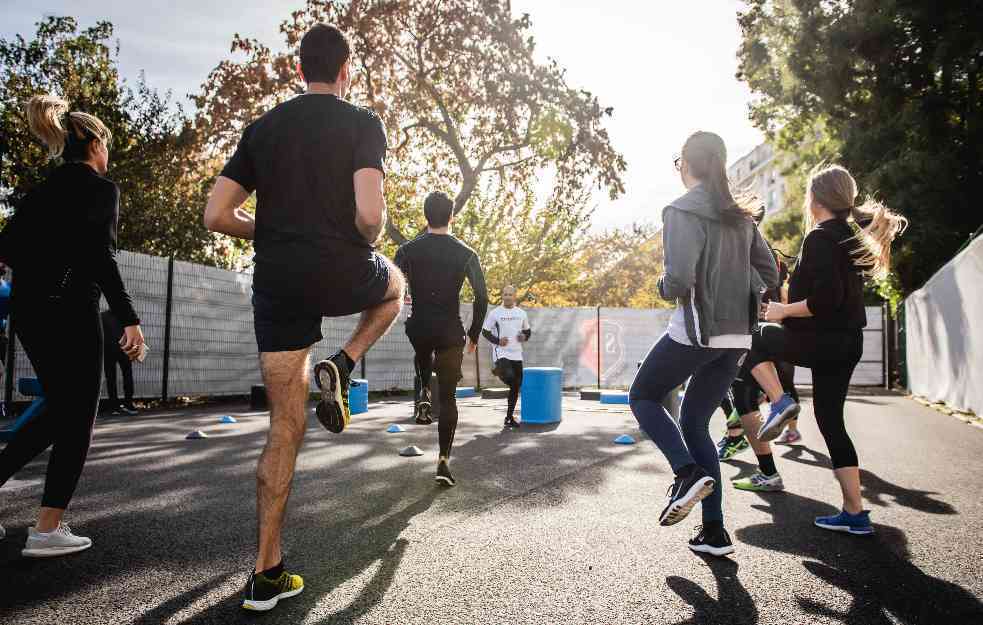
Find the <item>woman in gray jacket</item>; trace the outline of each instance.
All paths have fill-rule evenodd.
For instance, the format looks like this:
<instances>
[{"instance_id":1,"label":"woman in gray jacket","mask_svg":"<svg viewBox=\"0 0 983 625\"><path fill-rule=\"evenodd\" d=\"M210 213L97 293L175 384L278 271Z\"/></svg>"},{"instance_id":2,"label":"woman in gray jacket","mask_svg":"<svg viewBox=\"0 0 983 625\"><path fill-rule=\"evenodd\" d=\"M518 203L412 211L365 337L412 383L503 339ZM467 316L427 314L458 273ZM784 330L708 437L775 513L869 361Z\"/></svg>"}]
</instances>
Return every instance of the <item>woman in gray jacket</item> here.
<instances>
[{"instance_id":1,"label":"woman in gray jacket","mask_svg":"<svg viewBox=\"0 0 983 625\"><path fill-rule=\"evenodd\" d=\"M709 419L721 402L751 344L751 334L756 325L761 290L778 286L778 271L772 254L753 222L754 210L736 202L730 190L726 174L726 149L722 138L710 132L696 132L687 139L676 164L687 192L663 210L665 273L658 282L661 297L677 303L666 334L650 349L630 389L630 406L640 425L668 459L675 476L659 519L662 526L678 523L702 499L703 526L689 543L691 549L723 557L735 550L723 525L717 452L708 430ZM667 394L691 377L682 405L678 427L662 403Z\"/></svg>"}]
</instances>

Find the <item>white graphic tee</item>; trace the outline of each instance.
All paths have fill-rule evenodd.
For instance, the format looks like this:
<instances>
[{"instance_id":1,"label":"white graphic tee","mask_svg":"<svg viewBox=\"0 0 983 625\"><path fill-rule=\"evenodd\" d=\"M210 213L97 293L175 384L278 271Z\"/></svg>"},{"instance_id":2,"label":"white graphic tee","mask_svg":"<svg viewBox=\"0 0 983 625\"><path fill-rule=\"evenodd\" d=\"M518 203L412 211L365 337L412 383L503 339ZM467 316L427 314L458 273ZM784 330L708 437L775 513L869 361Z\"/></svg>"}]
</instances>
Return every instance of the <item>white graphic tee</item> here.
<instances>
[{"instance_id":1,"label":"white graphic tee","mask_svg":"<svg viewBox=\"0 0 983 625\"><path fill-rule=\"evenodd\" d=\"M508 338L508 346L495 346L492 350L492 363L502 358L515 361L523 361L522 346L517 337L524 331L530 329L526 312L516 306L511 308L506 308L502 306L498 306L487 315L483 328L499 338Z\"/></svg>"}]
</instances>

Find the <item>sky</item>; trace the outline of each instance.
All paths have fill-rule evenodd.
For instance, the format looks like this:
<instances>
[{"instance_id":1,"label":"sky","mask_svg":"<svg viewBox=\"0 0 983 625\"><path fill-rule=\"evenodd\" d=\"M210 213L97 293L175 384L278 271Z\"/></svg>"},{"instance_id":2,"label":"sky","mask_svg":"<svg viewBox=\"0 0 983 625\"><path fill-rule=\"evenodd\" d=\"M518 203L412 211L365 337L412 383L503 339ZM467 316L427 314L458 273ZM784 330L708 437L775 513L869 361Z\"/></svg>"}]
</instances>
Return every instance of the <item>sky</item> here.
<instances>
[{"instance_id":1,"label":"sky","mask_svg":"<svg viewBox=\"0 0 983 625\"><path fill-rule=\"evenodd\" d=\"M603 106L613 106L615 115L606 122L612 143L627 158L626 193L614 202L599 194L592 228L599 230L658 221L662 207L683 191L672 161L688 134L698 129L715 131L725 139L731 163L763 140L762 134L749 123L747 106L752 96L745 85L735 79L740 32L736 20L740 0L693 0L672 2L643 0L511 0L514 14L530 13L539 58L553 57L566 68L569 84L595 93ZM178 100L197 90L211 69L228 55L233 33L257 38L278 51L284 44L277 27L290 11L303 5L303 0L171 0L167 2L139 0L0 0L0 37L8 39L17 34L32 37L35 23L47 15L73 15L83 28L105 18L113 23L120 46L120 71L131 82L143 71L150 85L160 90L172 90Z\"/></svg>"}]
</instances>

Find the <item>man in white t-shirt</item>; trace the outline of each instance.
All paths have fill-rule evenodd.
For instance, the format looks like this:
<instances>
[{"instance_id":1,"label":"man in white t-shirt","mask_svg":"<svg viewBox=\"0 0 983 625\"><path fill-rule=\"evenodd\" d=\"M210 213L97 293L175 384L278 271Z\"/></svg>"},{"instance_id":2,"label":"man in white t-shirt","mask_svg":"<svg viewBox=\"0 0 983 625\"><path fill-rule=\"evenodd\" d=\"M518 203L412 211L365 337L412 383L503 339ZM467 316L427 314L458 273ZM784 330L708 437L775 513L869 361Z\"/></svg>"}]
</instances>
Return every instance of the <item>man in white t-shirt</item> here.
<instances>
[{"instance_id":1,"label":"man in white t-shirt","mask_svg":"<svg viewBox=\"0 0 983 625\"><path fill-rule=\"evenodd\" d=\"M514 420L514 410L518 399L523 377L523 363L522 344L530 339L531 330L526 313L516 305L516 288L510 285L501 289L502 305L491 311L486 318L481 334L494 345L492 352L493 372L509 387L508 408L505 423L505 427L519 427L519 423Z\"/></svg>"}]
</instances>

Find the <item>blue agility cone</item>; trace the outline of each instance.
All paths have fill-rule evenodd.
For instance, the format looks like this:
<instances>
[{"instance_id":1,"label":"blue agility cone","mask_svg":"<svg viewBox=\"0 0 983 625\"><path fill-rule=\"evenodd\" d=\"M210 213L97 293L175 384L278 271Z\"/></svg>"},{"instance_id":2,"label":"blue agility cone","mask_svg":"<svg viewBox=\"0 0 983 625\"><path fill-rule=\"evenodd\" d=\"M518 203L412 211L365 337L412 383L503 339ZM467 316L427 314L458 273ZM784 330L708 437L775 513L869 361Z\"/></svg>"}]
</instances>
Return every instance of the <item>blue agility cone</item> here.
<instances>
[{"instance_id":1,"label":"blue agility cone","mask_svg":"<svg viewBox=\"0 0 983 625\"><path fill-rule=\"evenodd\" d=\"M400 433L406 431L404 427L400 425L396 424L391 424L386 430L387 433Z\"/></svg>"},{"instance_id":2,"label":"blue agility cone","mask_svg":"<svg viewBox=\"0 0 983 625\"><path fill-rule=\"evenodd\" d=\"M616 438L612 441L616 444L624 445L628 445L635 444L636 440L632 436L624 434Z\"/></svg>"},{"instance_id":3,"label":"blue agility cone","mask_svg":"<svg viewBox=\"0 0 983 625\"><path fill-rule=\"evenodd\" d=\"M237 419L229 415L225 415L220 418L220 423L227 424L232 424L237 423Z\"/></svg>"},{"instance_id":4,"label":"blue agility cone","mask_svg":"<svg viewBox=\"0 0 983 625\"><path fill-rule=\"evenodd\" d=\"M208 437L206 433L200 430L196 430L189 433L186 437L186 439L191 440L204 439Z\"/></svg>"}]
</instances>

